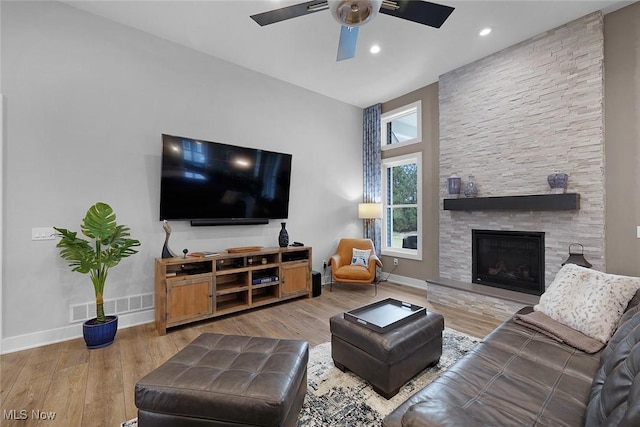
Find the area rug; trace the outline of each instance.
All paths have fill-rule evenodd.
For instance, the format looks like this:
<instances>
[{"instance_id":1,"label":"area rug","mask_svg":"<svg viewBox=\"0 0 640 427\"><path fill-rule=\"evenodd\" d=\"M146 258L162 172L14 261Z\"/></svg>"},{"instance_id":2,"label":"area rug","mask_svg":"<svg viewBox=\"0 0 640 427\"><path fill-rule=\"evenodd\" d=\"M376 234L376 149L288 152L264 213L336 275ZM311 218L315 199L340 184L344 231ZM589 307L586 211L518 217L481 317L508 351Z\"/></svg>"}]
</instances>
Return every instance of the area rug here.
<instances>
[{"instance_id":1,"label":"area rug","mask_svg":"<svg viewBox=\"0 0 640 427\"><path fill-rule=\"evenodd\" d=\"M443 335L443 353L438 364L426 369L411 380L393 397L388 400L377 394L369 384L350 372L342 372L334 366L331 356L331 343L327 342L314 347L310 351L310 357L308 365L308 390L298 422L298 427L364 426L380 425L383 418L416 392L435 379L445 370L472 349L479 341L479 339L445 327Z\"/></svg>"},{"instance_id":2,"label":"area rug","mask_svg":"<svg viewBox=\"0 0 640 427\"><path fill-rule=\"evenodd\" d=\"M417 391L438 377L441 373L471 350L481 340L445 327L443 335L443 353L438 364L426 369L411 380L393 397L388 400L377 394L369 384L350 372L342 372L334 366L331 356L331 343L327 342L311 348L307 370L307 392L298 422L298 427L361 427L368 427L381 424L382 419ZM121 427L137 427L137 420L133 419L121 424Z\"/></svg>"}]
</instances>

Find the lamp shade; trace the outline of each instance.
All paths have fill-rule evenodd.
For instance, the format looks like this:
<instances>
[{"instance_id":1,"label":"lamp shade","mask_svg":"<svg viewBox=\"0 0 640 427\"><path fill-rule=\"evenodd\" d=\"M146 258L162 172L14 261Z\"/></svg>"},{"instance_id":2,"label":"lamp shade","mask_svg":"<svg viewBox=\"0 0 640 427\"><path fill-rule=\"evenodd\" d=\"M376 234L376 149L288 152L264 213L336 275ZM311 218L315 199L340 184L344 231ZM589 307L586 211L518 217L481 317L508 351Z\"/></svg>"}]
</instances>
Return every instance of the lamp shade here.
<instances>
[{"instance_id":1,"label":"lamp shade","mask_svg":"<svg viewBox=\"0 0 640 427\"><path fill-rule=\"evenodd\" d=\"M382 218L382 203L360 203L358 206L358 217L361 219L377 219Z\"/></svg>"}]
</instances>

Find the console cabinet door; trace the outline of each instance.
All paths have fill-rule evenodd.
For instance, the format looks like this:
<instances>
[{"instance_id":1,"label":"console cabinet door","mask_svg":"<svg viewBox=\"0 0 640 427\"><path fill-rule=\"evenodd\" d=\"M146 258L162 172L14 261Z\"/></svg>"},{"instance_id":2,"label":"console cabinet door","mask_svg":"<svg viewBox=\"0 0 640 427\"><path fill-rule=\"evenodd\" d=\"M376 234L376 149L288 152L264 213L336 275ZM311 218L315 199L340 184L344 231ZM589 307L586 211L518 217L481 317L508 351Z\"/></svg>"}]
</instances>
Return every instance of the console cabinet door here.
<instances>
[{"instance_id":1,"label":"console cabinet door","mask_svg":"<svg viewBox=\"0 0 640 427\"><path fill-rule=\"evenodd\" d=\"M282 292L283 296L295 294L302 295L309 292L309 286L310 274L308 262L299 263L282 264Z\"/></svg>"},{"instance_id":2,"label":"console cabinet door","mask_svg":"<svg viewBox=\"0 0 640 427\"><path fill-rule=\"evenodd\" d=\"M186 279L182 280L168 281L167 304L167 322L177 321L181 321L208 315L212 313L212 306L211 287L212 283L211 278L203 278L199 279Z\"/></svg>"}]
</instances>

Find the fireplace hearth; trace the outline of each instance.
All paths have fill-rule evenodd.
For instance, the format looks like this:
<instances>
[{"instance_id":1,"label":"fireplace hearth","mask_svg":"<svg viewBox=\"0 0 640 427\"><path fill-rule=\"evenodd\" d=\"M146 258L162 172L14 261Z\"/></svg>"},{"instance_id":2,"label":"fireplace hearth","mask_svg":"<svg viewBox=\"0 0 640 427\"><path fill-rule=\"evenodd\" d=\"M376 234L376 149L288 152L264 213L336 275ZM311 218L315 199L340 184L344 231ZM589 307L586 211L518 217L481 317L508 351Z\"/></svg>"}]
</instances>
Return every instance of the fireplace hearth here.
<instances>
[{"instance_id":1,"label":"fireplace hearth","mask_svg":"<svg viewBox=\"0 0 640 427\"><path fill-rule=\"evenodd\" d=\"M544 232L485 230L474 230L472 232L472 281L476 283L540 296L545 291L544 248Z\"/></svg>"}]
</instances>

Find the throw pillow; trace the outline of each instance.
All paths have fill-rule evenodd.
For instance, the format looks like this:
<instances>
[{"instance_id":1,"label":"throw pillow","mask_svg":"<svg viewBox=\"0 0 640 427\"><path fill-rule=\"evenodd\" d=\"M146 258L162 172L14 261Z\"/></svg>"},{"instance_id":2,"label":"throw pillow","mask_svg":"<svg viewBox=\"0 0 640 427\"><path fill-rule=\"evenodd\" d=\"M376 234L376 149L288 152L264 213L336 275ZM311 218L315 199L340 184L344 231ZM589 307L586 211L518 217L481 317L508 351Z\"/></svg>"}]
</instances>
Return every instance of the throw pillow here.
<instances>
[{"instance_id":1,"label":"throw pillow","mask_svg":"<svg viewBox=\"0 0 640 427\"><path fill-rule=\"evenodd\" d=\"M371 252L371 250L365 250L355 249L354 247L353 252L351 265L358 265L363 266L368 268L368 262Z\"/></svg>"},{"instance_id":2,"label":"throw pillow","mask_svg":"<svg viewBox=\"0 0 640 427\"><path fill-rule=\"evenodd\" d=\"M617 325L629 302L640 287L640 278L609 274L571 264L566 264L560 269L553 282L540 298L540 302L533 309L542 312L551 318L603 343L607 343L616 329Z\"/></svg>"}]
</instances>

